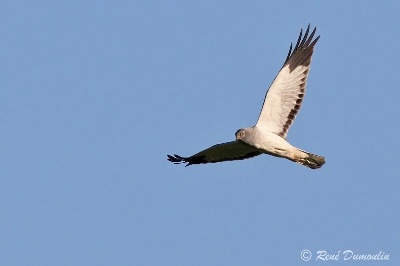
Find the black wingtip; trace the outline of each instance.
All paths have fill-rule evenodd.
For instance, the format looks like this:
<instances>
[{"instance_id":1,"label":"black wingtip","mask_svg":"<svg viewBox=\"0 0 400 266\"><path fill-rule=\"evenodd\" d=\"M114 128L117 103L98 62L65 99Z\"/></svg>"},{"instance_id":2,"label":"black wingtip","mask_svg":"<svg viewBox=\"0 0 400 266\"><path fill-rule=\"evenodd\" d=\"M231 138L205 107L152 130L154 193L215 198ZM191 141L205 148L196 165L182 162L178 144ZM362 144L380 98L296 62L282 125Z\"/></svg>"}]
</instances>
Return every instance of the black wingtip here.
<instances>
[{"instance_id":1,"label":"black wingtip","mask_svg":"<svg viewBox=\"0 0 400 266\"><path fill-rule=\"evenodd\" d=\"M292 52L293 44L294 43L291 43L288 54L287 55L285 62L289 59Z\"/></svg>"},{"instance_id":2,"label":"black wingtip","mask_svg":"<svg viewBox=\"0 0 400 266\"><path fill-rule=\"evenodd\" d=\"M167 157L167 160L174 163L175 164L179 164L183 162L184 162L184 158L178 155L174 154L175 155L167 155L168 159Z\"/></svg>"},{"instance_id":3,"label":"black wingtip","mask_svg":"<svg viewBox=\"0 0 400 266\"><path fill-rule=\"evenodd\" d=\"M189 161L187 160L189 159L176 154L173 155L167 155L167 160L175 164L177 164L188 163L185 166L185 167L190 165L193 164Z\"/></svg>"},{"instance_id":4,"label":"black wingtip","mask_svg":"<svg viewBox=\"0 0 400 266\"><path fill-rule=\"evenodd\" d=\"M199 156L183 157L179 155L175 154L173 155L167 155L167 160L175 164L178 164L187 163L184 167L196 164L200 164L209 163L203 155Z\"/></svg>"},{"instance_id":5,"label":"black wingtip","mask_svg":"<svg viewBox=\"0 0 400 266\"><path fill-rule=\"evenodd\" d=\"M309 23L303 36L303 29L301 29L296 44L293 49L293 44L291 43L288 54L285 61L283 65L284 66L294 54L300 50L306 49L309 48L313 49L313 48L321 36L317 36L314 40L314 36L317 28L315 26L310 35L310 28L311 30L310 23Z\"/></svg>"}]
</instances>

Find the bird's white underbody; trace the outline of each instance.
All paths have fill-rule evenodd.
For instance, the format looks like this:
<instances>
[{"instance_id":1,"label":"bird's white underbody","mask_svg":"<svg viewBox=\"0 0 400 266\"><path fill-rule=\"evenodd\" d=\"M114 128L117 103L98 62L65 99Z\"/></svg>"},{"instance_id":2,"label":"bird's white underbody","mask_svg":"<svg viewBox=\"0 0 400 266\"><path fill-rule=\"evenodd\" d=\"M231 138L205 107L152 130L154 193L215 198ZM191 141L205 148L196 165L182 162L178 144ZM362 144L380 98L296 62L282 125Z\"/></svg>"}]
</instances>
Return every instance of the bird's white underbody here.
<instances>
[{"instance_id":1,"label":"bird's white underbody","mask_svg":"<svg viewBox=\"0 0 400 266\"><path fill-rule=\"evenodd\" d=\"M253 131L254 134L258 135L258 139L263 139L267 141L252 143L254 142L249 142L243 141L250 145L255 147L264 153L275 156L282 157L289 159L302 158L301 155L305 154L299 151L298 149L294 147L281 137L267 130L254 126L256 127L248 128L249 131ZM242 141L238 136L237 137L237 141Z\"/></svg>"}]
</instances>

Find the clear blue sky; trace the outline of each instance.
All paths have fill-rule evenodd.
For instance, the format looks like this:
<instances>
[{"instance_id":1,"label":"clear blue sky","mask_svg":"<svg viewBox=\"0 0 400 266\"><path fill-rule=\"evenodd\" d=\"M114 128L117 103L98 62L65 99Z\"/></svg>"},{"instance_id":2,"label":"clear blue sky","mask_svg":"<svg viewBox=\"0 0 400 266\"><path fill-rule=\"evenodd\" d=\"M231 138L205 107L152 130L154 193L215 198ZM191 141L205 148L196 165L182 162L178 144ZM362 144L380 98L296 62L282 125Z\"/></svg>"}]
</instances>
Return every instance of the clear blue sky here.
<instances>
[{"instance_id":1,"label":"clear blue sky","mask_svg":"<svg viewBox=\"0 0 400 266\"><path fill-rule=\"evenodd\" d=\"M278 1L126 1L16 1L2 1L0 12L1 38L0 119L0 265L323 265L314 259L316 251L325 250L334 254L349 249L355 253L372 254L382 251L390 255L390 260L373 265L400 265L399 172L399 113L400 5L394 1L329 1ZM165 154L191 155L214 144L232 140L237 129L252 125L256 122L266 90L282 65L291 42L296 41L300 28L306 27L310 22L321 36L314 53L306 98L288 137L292 145L326 157L327 162L320 170L312 170L283 159L265 156L243 161L186 167L169 163ZM309 249L314 254L309 262L302 262L299 252ZM351 265L355 262L341 260L329 263L333 265Z\"/></svg>"}]
</instances>

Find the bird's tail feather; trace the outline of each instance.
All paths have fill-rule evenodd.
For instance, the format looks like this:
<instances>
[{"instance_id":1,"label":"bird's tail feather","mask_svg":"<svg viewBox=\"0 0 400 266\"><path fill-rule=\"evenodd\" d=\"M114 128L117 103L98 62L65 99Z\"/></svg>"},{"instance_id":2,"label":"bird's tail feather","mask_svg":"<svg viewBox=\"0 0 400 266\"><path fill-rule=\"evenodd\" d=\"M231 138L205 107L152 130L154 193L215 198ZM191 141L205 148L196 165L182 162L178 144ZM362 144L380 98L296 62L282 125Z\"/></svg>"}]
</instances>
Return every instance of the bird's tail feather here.
<instances>
[{"instance_id":1,"label":"bird's tail feather","mask_svg":"<svg viewBox=\"0 0 400 266\"><path fill-rule=\"evenodd\" d=\"M301 151L306 155L305 157L296 159L295 162L308 167L312 169L317 169L321 167L325 162L325 158L322 156L317 155L298 149Z\"/></svg>"}]
</instances>

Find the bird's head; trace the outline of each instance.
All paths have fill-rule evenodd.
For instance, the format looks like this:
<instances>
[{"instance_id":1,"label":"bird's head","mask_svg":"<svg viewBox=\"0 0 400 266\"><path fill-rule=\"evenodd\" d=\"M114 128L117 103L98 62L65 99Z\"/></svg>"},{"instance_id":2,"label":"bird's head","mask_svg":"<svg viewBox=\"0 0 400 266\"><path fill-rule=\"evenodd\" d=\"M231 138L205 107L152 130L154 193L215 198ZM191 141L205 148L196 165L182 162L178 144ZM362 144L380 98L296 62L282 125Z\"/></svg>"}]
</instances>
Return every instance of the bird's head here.
<instances>
[{"instance_id":1,"label":"bird's head","mask_svg":"<svg viewBox=\"0 0 400 266\"><path fill-rule=\"evenodd\" d=\"M244 140L246 136L246 129L241 129L237 130L236 134L235 132L236 140L240 141L238 140L244 141Z\"/></svg>"}]
</instances>

